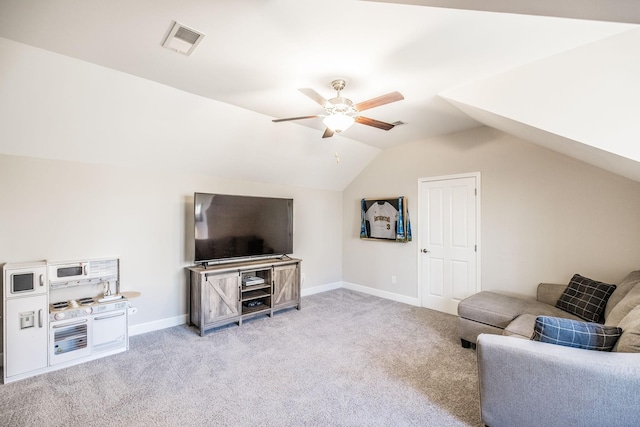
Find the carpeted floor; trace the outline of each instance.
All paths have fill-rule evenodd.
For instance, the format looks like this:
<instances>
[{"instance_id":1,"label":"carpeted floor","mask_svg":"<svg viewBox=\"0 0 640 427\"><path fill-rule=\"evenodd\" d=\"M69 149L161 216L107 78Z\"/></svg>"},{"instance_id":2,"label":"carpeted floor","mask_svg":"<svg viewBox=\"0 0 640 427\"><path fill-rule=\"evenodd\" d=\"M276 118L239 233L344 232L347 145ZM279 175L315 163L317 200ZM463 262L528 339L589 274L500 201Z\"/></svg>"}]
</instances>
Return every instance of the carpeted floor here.
<instances>
[{"instance_id":1,"label":"carpeted floor","mask_svg":"<svg viewBox=\"0 0 640 427\"><path fill-rule=\"evenodd\" d=\"M0 426L480 426L475 351L461 348L458 337L457 317L342 289L304 297L301 311L293 309L244 322L241 328L234 325L217 329L202 337L185 325L132 337L128 352L17 382L0 386Z\"/></svg>"}]
</instances>

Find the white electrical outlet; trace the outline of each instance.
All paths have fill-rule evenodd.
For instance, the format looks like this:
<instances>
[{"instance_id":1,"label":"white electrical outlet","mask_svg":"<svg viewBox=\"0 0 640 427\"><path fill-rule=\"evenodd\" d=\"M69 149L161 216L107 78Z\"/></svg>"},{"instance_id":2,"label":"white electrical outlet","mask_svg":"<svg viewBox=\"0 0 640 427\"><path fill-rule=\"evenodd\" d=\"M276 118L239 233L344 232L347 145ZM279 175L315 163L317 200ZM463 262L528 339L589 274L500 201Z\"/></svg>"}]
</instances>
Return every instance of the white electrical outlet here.
<instances>
[{"instance_id":1,"label":"white electrical outlet","mask_svg":"<svg viewBox=\"0 0 640 427\"><path fill-rule=\"evenodd\" d=\"M393 284L397 284L397 277L394 275L392 275L391 278L391 283Z\"/></svg>"}]
</instances>

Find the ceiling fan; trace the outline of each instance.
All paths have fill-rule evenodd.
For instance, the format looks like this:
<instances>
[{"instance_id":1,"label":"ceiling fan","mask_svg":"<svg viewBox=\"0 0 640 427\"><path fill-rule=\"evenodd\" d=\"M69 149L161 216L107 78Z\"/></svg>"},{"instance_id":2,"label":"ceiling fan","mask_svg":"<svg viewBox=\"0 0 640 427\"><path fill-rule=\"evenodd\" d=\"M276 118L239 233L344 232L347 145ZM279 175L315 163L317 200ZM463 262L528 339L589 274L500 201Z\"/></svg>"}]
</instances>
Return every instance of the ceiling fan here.
<instances>
[{"instance_id":1,"label":"ceiling fan","mask_svg":"<svg viewBox=\"0 0 640 427\"><path fill-rule=\"evenodd\" d=\"M322 137L325 138L330 137L345 130L354 123L358 123L389 131L396 125L365 117L358 114L364 110L405 99L399 92L393 92L365 101L355 104L349 99L340 96L340 92L345 88L346 82L342 79L338 79L331 82L333 89L337 91L337 97L327 100L311 88L300 88L299 91L313 100L324 108L326 114L277 119L272 122L279 122L315 118L322 118L325 125L327 127Z\"/></svg>"}]
</instances>

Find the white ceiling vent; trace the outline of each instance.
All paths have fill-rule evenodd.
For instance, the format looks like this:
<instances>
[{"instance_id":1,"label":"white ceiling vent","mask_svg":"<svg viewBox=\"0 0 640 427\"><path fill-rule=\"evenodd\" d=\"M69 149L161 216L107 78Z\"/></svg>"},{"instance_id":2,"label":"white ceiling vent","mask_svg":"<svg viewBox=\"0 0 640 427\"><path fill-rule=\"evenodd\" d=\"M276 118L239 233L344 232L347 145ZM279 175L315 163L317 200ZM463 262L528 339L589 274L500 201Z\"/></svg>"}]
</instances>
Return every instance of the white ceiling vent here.
<instances>
[{"instance_id":1,"label":"white ceiling vent","mask_svg":"<svg viewBox=\"0 0 640 427\"><path fill-rule=\"evenodd\" d=\"M202 39L206 35L184 25L174 21L170 30L162 45L164 47L189 56L195 49Z\"/></svg>"}]
</instances>

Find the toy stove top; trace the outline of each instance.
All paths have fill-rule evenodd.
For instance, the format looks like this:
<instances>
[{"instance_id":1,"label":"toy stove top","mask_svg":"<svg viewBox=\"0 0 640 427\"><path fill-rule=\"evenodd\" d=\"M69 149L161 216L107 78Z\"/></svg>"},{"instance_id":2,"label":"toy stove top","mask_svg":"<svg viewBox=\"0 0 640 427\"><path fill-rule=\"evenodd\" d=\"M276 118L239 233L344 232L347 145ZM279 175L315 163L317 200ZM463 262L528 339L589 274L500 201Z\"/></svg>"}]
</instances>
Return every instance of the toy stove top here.
<instances>
[{"instance_id":1,"label":"toy stove top","mask_svg":"<svg viewBox=\"0 0 640 427\"><path fill-rule=\"evenodd\" d=\"M91 297L82 298L75 300L63 301L50 304L50 312L63 311L69 309L77 309L75 308L90 306L96 303L95 299Z\"/></svg>"},{"instance_id":2,"label":"toy stove top","mask_svg":"<svg viewBox=\"0 0 640 427\"><path fill-rule=\"evenodd\" d=\"M50 320L53 321L88 316L95 313L102 313L125 308L127 305L127 300L120 295L112 295L114 296L98 298L87 297L65 301L55 302L50 304Z\"/></svg>"}]
</instances>

